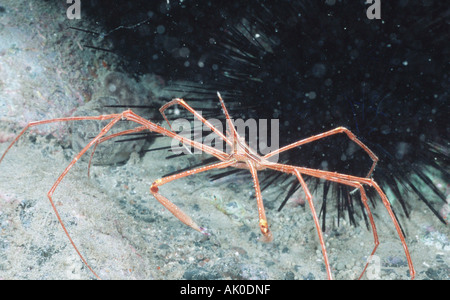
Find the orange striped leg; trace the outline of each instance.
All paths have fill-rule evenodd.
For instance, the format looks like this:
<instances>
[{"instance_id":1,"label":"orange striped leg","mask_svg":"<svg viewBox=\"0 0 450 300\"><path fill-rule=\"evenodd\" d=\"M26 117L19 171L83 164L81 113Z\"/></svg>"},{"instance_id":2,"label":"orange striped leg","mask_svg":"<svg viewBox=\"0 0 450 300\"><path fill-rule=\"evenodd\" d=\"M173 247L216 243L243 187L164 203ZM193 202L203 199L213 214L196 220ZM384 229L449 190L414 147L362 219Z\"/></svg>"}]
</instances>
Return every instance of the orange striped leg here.
<instances>
[{"instance_id":1,"label":"orange striped leg","mask_svg":"<svg viewBox=\"0 0 450 300\"><path fill-rule=\"evenodd\" d=\"M0 163L6 155L7 153L18 140L28 129L39 125L52 123L69 121L92 120L97 120L101 121L104 120L113 119L122 114L110 114L112 115L90 116L70 117L62 118L58 118L40 121L37 121L29 122L11 143L5 151L0 159Z\"/></svg>"},{"instance_id":2,"label":"orange striped leg","mask_svg":"<svg viewBox=\"0 0 450 300\"><path fill-rule=\"evenodd\" d=\"M259 225L261 232L263 235L263 241L266 242L271 242L273 239L273 235L271 231L269 229L264 207L261 192L258 178L256 169L253 164L250 162L247 164L252 175L252 177L254 185L257 202L258 209Z\"/></svg>"},{"instance_id":3,"label":"orange striped leg","mask_svg":"<svg viewBox=\"0 0 450 300\"><path fill-rule=\"evenodd\" d=\"M410 271L411 279L414 279L416 274L409 251L407 246L406 241L399 224L393 212L389 200L377 183L373 179L342 174L334 172L325 171L306 168L298 167L292 167L304 174L344 184L348 184L350 182L358 182L361 184L367 184L375 189L382 200L382 202L386 209L393 223L399 237L407 259L408 265ZM270 168L283 171L288 169L291 167L286 165L278 164L274 164ZM378 239L375 239L375 245L377 246Z\"/></svg>"},{"instance_id":4,"label":"orange striped leg","mask_svg":"<svg viewBox=\"0 0 450 300\"><path fill-rule=\"evenodd\" d=\"M223 112L225 115L227 124L228 124L230 132L228 133L233 136L235 142L238 138L238 135L236 131L235 127L227 110L224 102L222 98L220 93L217 90L217 95L219 99L220 103L222 107ZM233 144L232 146L234 146Z\"/></svg>"},{"instance_id":5,"label":"orange striped leg","mask_svg":"<svg viewBox=\"0 0 450 300\"><path fill-rule=\"evenodd\" d=\"M66 168L63 172L58 178L52 187L47 194L49 200L58 220L70 242L80 258L83 262L94 275L96 277L100 279L93 269L92 269L76 246L65 226L56 207L52 198L52 196L56 188L71 168L86 151L99 139L110 130L113 125L123 118L123 114L109 114L111 115L91 116L69 117L52 119L40 121L31 122L27 124L27 125L11 143L4 153L0 159L0 163L7 153L18 140L29 128L40 125L45 124L59 122L71 121L90 120L98 120L100 121L105 120L112 119L90 143L82 149Z\"/></svg>"},{"instance_id":6,"label":"orange striped leg","mask_svg":"<svg viewBox=\"0 0 450 300\"><path fill-rule=\"evenodd\" d=\"M109 135L98 140L97 141L92 149L88 165L88 177L90 177L90 172L91 162L97 147L99 144L104 142L112 138L119 136L128 134L133 133L139 132L148 129L146 126L141 126L136 128L123 131Z\"/></svg>"},{"instance_id":7,"label":"orange striped leg","mask_svg":"<svg viewBox=\"0 0 450 300\"><path fill-rule=\"evenodd\" d=\"M176 98L165 104L160 108L160 112L172 131L173 131L171 124L167 118L164 112L168 107L178 104L182 106L190 112L199 120L208 127L219 136L222 140L226 142L227 144L232 145L232 142L225 137L222 132L221 132L202 116L190 106L182 99L178 98Z\"/></svg>"},{"instance_id":8,"label":"orange striped leg","mask_svg":"<svg viewBox=\"0 0 450 300\"><path fill-rule=\"evenodd\" d=\"M367 197L364 189L362 185L358 182L349 181L345 181L341 179L340 183L351 186L356 187L354 188L359 189L362 202L367 212L370 222L372 230L374 241L374 247L371 253L363 270L358 279L361 279L367 268L369 264L379 245L379 241L377 232L374 220L370 208L368 204Z\"/></svg>"},{"instance_id":9,"label":"orange striped leg","mask_svg":"<svg viewBox=\"0 0 450 300\"><path fill-rule=\"evenodd\" d=\"M139 132L147 129L151 132L156 132L165 136L173 138L179 140L180 142L189 144L194 147L199 149L220 159L224 159L227 155L223 152L211 147L207 147L199 143L185 138L180 136L173 132L169 131L164 128L153 123L131 112L125 118L136 123L143 125L136 128L123 131L109 135L98 140L94 146L89 160L88 169L88 178L90 175L90 168L92 159L98 145L99 144L118 136Z\"/></svg>"},{"instance_id":10,"label":"orange striped leg","mask_svg":"<svg viewBox=\"0 0 450 300\"><path fill-rule=\"evenodd\" d=\"M390 203L387 197L382 190L375 181L371 180L371 185L375 188L382 199L382 201L387 210L390 217L393 222L397 232L401 240L407 260L410 272L411 278L412 279L414 279L416 274L408 248L406 244L405 238L393 212L391 208Z\"/></svg>"},{"instance_id":11,"label":"orange striped leg","mask_svg":"<svg viewBox=\"0 0 450 300\"><path fill-rule=\"evenodd\" d=\"M312 199L312 196L305 182L300 173L297 169L294 169L294 173L298 179L304 191L310 207L318 235L321 246L327 273L329 281L330 279L331 281L332 277L331 270L327 254L325 243L323 237L322 231L320 227L319 221L316 213Z\"/></svg>"},{"instance_id":12,"label":"orange striped leg","mask_svg":"<svg viewBox=\"0 0 450 300\"><path fill-rule=\"evenodd\" d=\"M266 154L263 158L267 159L272 156L288 150L299 146L305 144L327 137L333 135L340 133L345 133L349 138L351 140L357 144L369 155L373 162L371 168L365 178L369 178L373 172L375 168L378 161L378 157L348 129L344 127L338 127L332 130L319 134L310 137L293 143Z\"/></svg>"},{"instance_id":13,"label":"orange striped leg","mask_svg":"<svg viewBox=\"0 0 450 300\"><path fill-rule=\"evenodd\" d=\"M190 145L190 146L200 150L206 153L214 156L220 160L225 160L228 156L226 153L215 148L187 138L183 137L179 135L174 132L160 126L136 114L131 111L125 111L126 115L125 118L130 121L140 124L148 128L149 131L159 133L163 135L177 140L184 144Z\"/></svg>"},{"instance_id":14,"label":"orange striped leg","mask_svg":"<svg viewBox=\"0 0 450 300\"><path fill-rule=\"evenodd\" d=\"M104 127L98 135L81 150L78 154L70 163L63 172L58 178L47 194L53 209L56 215L58 220L70 242L79 256L83 262L94 275L95 277L100 278L90 266L85 259L76 246L64 224L56 207L52 198L53 193L61 181L66 175L72 167L85 152L94 144L105 134L110 130L112 126L116 123L122 118L121 114L118 115Z\"/></svg>"},{"instance_id":15,"label":"orange striped leg","mask_svg":"<svg viewBox=\"0 0 450 300\"><path fill-rule=\"evenodd\" d=\"M159 187L167 183L177 179L195 174L206 171L214 169L218 169L228 167L235 163L232 161L225 161L202 167L195 169L186 171L176 174L161 178L154 181L150 188L150 191L155 198L167 209L177 218L183 223L188 226L206 235L210 235L206 232L206 228L201 227L196 224L191 218L178 207L170 201L165 197L159 193Z\"/></svg>"},{"instance_id":16,"label":"orange striped leg","mask_svg":"<svg viewBox=\"0 0 450 300\"><path fill-rule=\"evenodd\" d=\"M346 180L342 179L330 179L328 180L336 182L357 188L355 190L359 189L362 202L367 212L370 222L372 230L374 241L374 247L361 274L358 279L361 279L367 268L371 259L375 253L379 245L379 241L377 232L374 220L370 208L368 204L367 197L365 191L363 187L359 182Z\"/></svg>"}]
</instances>

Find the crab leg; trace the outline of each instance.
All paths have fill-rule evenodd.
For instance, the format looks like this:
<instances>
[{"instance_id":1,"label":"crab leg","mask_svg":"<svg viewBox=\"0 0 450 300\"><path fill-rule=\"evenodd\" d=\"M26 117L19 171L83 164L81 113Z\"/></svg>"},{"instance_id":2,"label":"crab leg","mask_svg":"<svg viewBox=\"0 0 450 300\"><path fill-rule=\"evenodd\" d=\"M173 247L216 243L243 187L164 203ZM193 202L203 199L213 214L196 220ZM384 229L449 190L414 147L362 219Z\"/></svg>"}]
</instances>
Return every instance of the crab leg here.
<instances>
[{"instance_id":1,"label":"crab leg","mask_svg":"<svg viewBox=\"0 0 450 300\"><path fill-rule=\"evenodd\" d=\"M328 258L325 244L322 231L320 227L319 221L316 213L312 199L312 196L305 182L300 173L297 169L294 169L294 173L298 179L303 189L312 213L313 218L319 238L319 239L321 246L327 273L329 279L331 280L332 278L331 270Z\"/></svg>"},{"instance_id":2,"label":"crab leg","mask_svg":"<svg viewBox=\"0 0 450 300\"><path fill-rule=\"evenodd\" d=\"M338 127L323 133L312 136L290 144L266 154L263 158L267 159L272 156L288 150L299 146L305 144L327 137L333 135L340 133L345 133L349 138L351 140L357 144L369 155L373 162L371 168L365 178L369 178L375 169L376 165L378 161L378 157L348 129L344 127Z\"/></svg>"},{"instance_id":3,"label":"crab leg","mask_svg":"<svg viewBox=\"0 0 450 300\"><path fill-rule=\"evenodd\" d=\"M150 188L150 191L155 198L167 209L177 218L183 223L191 228L204 234L207 234L206 229L197 225L192 219L192 218L185 213L177 206L169 200L164 196L159 193L159 187L174 180L178 179L195 174L214 169L219 169L228 167L234 164L234 161L227 161L223 162L219 162L211 165L203 166L197 169L189 170L183 172L158 179L154 181Z\"/></svg>"}]
</instances>

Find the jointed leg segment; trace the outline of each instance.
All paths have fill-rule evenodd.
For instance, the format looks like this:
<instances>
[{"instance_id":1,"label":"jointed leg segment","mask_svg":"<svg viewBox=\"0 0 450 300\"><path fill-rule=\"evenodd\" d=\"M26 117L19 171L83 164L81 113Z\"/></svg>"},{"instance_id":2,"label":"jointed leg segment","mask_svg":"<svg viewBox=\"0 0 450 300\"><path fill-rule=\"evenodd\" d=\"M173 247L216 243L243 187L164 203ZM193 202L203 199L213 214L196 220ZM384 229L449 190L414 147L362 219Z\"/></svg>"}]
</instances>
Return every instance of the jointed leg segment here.
<instances>
[{"instance_id":1,"label":"jointed leg segment","mask_svg":"<svg viewBox=\"0 0 450 300\"><path fill-rule=\"evenodd\" d=\"M329 180L344 184L350 186L354 187L360 191L361 200L367 212L370 222L372 230L374 241L374 247L361 274L359 278L361 278L365 272L371 259L375 253L379 243L377 231L373 217L370 208L368 204L367 197L363 186L359 182L355 181L351 181L343 179L329 179ZM321 230L317 222L316 227L320 237L321 233ZM305 190L306 186L303 181L302 185ZM321 250L326 251L324 245L323 245ZM309 190L306 196L309 202L308 194ZM296 169L295 171L298 178L297 172L300 175ZM313 216L315 213L313 211ZM312 202L309 204L312 205Z\"/></svg>"},{"instance_id":2,"label":"jointed leg segment","mask_svg":"<svg viewBox=\"0 0 450 300\"><path fill-rule=\"evenodd\" d=\"M164 112L168 107L172 106L177 104L180 105L186 109L190 112L199 120L208 127L219 136L222 140L226 142L227 144L232 145L232 142L223 135L223 133L218 130L207 120L196 111L190 106L182 99L176 98L167 103L160 108L160 112L165 120L168 124L172 131L173 131L171 124L167 118Z\"/></svg>"},{"instance_id":3,"label":"jointed leg segment","mask_svg":"<svg viewBox=\"0 0 450 300\"><path fill-rule=\"evenodd\" d=\"M349 138L351 140L357 144L369 155L373 162L371 168L365 178L369 178L375 169L376 165L378 161L378 157L348 129L344 127L337 127L337 128L330 130L326 132L309 137L293 143L273 151L264 156L264 159L267 159L272 156L299 146L305 144L324 138L330 136L340 133L345 133Z\"/></svg>"},{"instance_id":4,"label":"jointed leg segment","mask_svg":"<svg viewBox=\"0 0 450 300\"><path fill-rule=\"evenodd\" d=\"M250 170L252 177L254 185L255 193L257 201L259 224L260 230L264 237L263 241L268 242L272 241L273 237L273 236L270 230L269 230L263 202L260 187L256 169L254 165L251 163L247 164Z\"/></svg>"},{"instance_id":5,"label":"jointed leg segment","mask_svg":"<svg viewBox=\"0 0 450 300\"><path fill-rule=\"evenodd\" d=\"M305 193L306 198L310 207L315 225L318 233L319 239L321 246L327 273L329 279L331 280L332 278L331 270L329 262L325 244L322 231L320 227L319 221L316 213L312 199L312 196L306 184L299 171L295 169L294 173L298 179Z\"/></svg>"},{"instance_id":6,"label":"jointed leg segment","mask_svg":"<svg viewBox=\"0 0 450 300\"><path fill-rule=\"evenodd\" d=\"M405 238L398 223L387 198L383 191L373 179L348 175L339 173L319 170L292 166L288 166L280 164L276 164L271 167L279 172L282 168L284 173L291 167L292 173L296 175L298 173L320 178L339 183L355 187L360 190L362 202L367 211L370 221L373 233L375 246L360 277L363 275L368 266L370 259L374 254L379 244L378 237L373 217L369 207L366 194L362 185L365 184L374 188L380 197L393 223L399 237L405 253L410 271L411 278L414 279L415 275L415 271L408 248L406 244ZM320 229L317 222L316 227L319 233Z\"/></svg>"},{"instance_id":7,"label":"jointed leg segment","mask_svg":"<svg viewBox=\"0 0 450 300\"><path fill-rule=\"evenodd\" d=\"M222 168L228 167L234 163L229 161L227 162L221 162L191 170L185 171L178 174L173 175L162 178L155 181L150 187L150 191L155 198L176 217L183 223L192 228L204 234L207 234L205 228L199 226L185 213L174 204L165 197L159 193L159 187L174 180L213 169Z\"/></svg>"}]
</instances>

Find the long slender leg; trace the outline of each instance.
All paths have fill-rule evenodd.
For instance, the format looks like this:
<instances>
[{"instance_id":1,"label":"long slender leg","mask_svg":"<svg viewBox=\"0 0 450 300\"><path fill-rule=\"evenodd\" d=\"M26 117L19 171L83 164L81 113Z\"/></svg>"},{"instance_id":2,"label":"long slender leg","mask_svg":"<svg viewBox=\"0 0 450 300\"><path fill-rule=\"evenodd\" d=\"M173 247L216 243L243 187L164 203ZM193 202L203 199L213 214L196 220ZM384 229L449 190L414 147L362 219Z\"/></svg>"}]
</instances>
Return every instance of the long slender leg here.
<instances>
[{"instance_id":1,"label":"long slender leg","mask_svg":"<svg viewBox=\"0 0 450 300\"><path fill-rule=\"evenodd\" d=\"M0 159L0 163L7 153L17 141L29 128L40 125L45 124L57 122L71 121L90 120L105 120L112 119L90 143L82 149L66 168L63 172L58 178L52 187L47 194L49 200L58 220L70 242L80 258L83 262L94 275L95 277L100 278L90 266L76 246L64 224L56 207L52 198L52 196L56 188L71 168L86 151L90 147L99 139L110 130L110 128L122 118L124 114L113 114L109 115L93 116L74 117L60 118L40 121L32 122L28 123L27 125L11 143L4 153Z\"/></svg>"},{"instance_id":2,"label":"long slender leg","mask_svg":"<svg viewBox=\"0 0 450 300\"><path fill-rule=\"evenodd\" d=\"M364 189L362 185L358 182L354 181L350 181L342 179L338 179L340 180L331 180L337 182L354 187L358 190L360 191L361 199L364 206L367 212L370 222L372 230L374 241L374 247L361 274L360 273L359 279L361 279L367 268L369 264L379 245L379 241L377 232L374 220L370 208L368 204L367 197Z\"/></svg>"},{"instance_id":3,"label":"long slender leg","mask_svg":"<svg viewBox=\"0 0 450 300\"><path fill-rule=\"evenodd\" d=\"M5 151L0 159L0 163L6 155L7 153L18 140L28 129L39 125L51 123L70 121L91 120L97 120L101 121L102 120L113 119L122 114L110 114L112 115L91 116L69 117L63 118L59 118L46 120L30 122L23 129L16 137L11 143Z\"/></svg>"},{"instance_id":4,"label":"long slender leg","mask_svg":"<svg viewBox=\"0 0 450 300\"><path fill-rule=\"evenodd\" d=\"M205 166L195 169L186 171L176 174L161 178L154 181L150 188L150 191L155 198L177 218L183 223L188 226L204 234L207 234L206 229L199 226L185 213L178 207L165 197L159 193L159 187L167 183L177 179L195 174L213 169L222 168L228 167L236 163L232 161L224 161L214 164Z\"/></svg>"},{"instance_id":5,"label":"long slender leg","mask_svg":"<svg viewBox=\"0 0 450 300\"><path fill-rule=\"evenodd\" d=\"M144 130L148 130L149 129L145 126L140 126L136 128L123 131L112 134L105 137L103 137L96 142L91 152L91 153L88 165L88 177L90 177L90 172L91 162L95 152L98 145L106 141L115 137L128 134L133 133L139 132Z\"/></svg>"},{"instance_id":6,"label":"long slender leg","mask_svg":"<svg viewBox=\"0 0 450 300\"><path fill-rule=\"evenodd\" d=\"M95 152L98 145L106 141L115 137L131 133L139 132L145 130L154 131L166 136L171 137L177 139L183 143L189 143L189 141L183 137L181 137L175 133L167 130L139 116L133 114L133 118L128 117L126 118L130 120L144 125L136 128L123 131L109 135L98 140L94 146L89 160L88 169L88 178L90 175L90 169L92 158ZM215 156L220 159L222 159L227 156L225 153L214 148L208 149L203 144L200 148L197 142L193 141L191 142L197 143L192 145L193 146L199 148L203 151L210 154ZM165 119L167 120L164 114L162 113ZM191 110L196 113L194 109ZM137 120L138 117L141 120ZM172 101L177 100L176 98ZM154 127L148 125L150 124Z\"/></svg>"},{"instance_id":7,"label":"long slender leg","mask_svg":"<svg viewBox=\"0 0 450 300\"><path fill-rule=\"evenodd\" d=\"M189 141L183 137L181 137L172 131L168 131L163 128L144 119L145 122L139 122L131 118L127 118L133 121L144 125L136 128L119 132L102 138L103 139L98 140L93 149L90 158L88 168L88 176L90 175L90 171L91 161L97 147L101 143L115 137L126 134L138 132L144 130L154 131L170 137L175 138L184 143L188 143ZM205 119L181 99L176 98L161 107L160 111L166 121L171 129L172 129L171 125L164 113L165 110L172 105L176 104L180 104L193 114L220 136L227 142L231 144L231 142L223 136L221 132L214 127ZM197 146L198 142L192 141L197 144L192 144L190 145L199 148L203 151L219 158L219 159L223 159L226 157L225 153L213 148L214 152L204 146L201 147ZM153 128L146 123L149 123L158 127ZM142 118L136 115L134 116L143 119Z\"/></svg>"},{"instance_id":8,"label":"long slender leg","mask_svg":"<svg viewBox=\"0 0 450 300\"><path fill-rule=\"evenodd\" d=\"M219 92L217 92L217 95L219 99L224 113L230 130L232 135L235 141L238 140L238 135L233 124L231 120L231 118L227 110L224 102Z\"/></svg>"},{"instance_id":9,"label":"long slender leg","mask_svg":"<svg viewBox=\"0 0 450 300\"><path fill-rule=\"evenodd\" d=\"M348 185L354 187L358 190L360 191L361 199L366 210L369 218L372 230L374 241L374 247L360 276L359 279L361 279L367 268L371 259L375 253L377 248L379 245L379 241L377 232L374 220L370 208L368 204L367 197L365 191L363 187L359 182L342 179L330 179L328 180Z\"/></svg>"},{"instance_id":10,"label":"long slender leg","mask_svg":"<svg viewBox=\"0 0 450 300\"><path fill-rule=\"evenodd\" d=\"M365 191L362 185L358 182L355 182L343 180L339 182L347 185L355 187L357 189L359 189L360 193L361 199L366 210L370 221L374 240L374 247L361 274L360 273L359 279L361 279L367 268L369 264L379 245L379 241L377 232L373 216L370 209Z\"/></svg>"},{"instance_id":11,"label":"long slender leg","mask_svg":"<svg viewBox=\"0 0 450 300\"><path fill-rule=\"evenodd\" d=\"M251 173L253 181L257 202L259 222L259 226L262 233L264 237L263 241L265 242L269 242L273 240L273 235L271 231L269 229L264 207L263 201L256 169L253 164L250 162L247 164Z\"/></svg>"},{"instance_id":12,"label":"long slender leg","mask_svg":"<svg viewBox=\"0 0 450 300\"><path fill-rule=\"evenodd\" d=\"M340 133L345 133L349 138L351 140L357 144L369 155L373 162L371 168L365 178L369 178L373 172L375 168L378 161L378 157L348 129L344 127L339 127L320 134L309 137L285 146L269 153L262 158L267 159L272 156L288 150L299 146L305 144L327 137L333 135Z\"/></svg>"},{"instance_id":13,"label":"long slender leg","mask_svg":"<svg viewBox=\"0 0 450 300\"><path fill-rule=\"evenodd\" d=\"M298 179L302 187L305 192L305 195L308 201L312 214L316 228L321 246L327 273L329 279L331 280L332 278L331 270L327 254L325 243L323 237L322 231L320 227L319 221L316 213L312 199L312 196L303 178L302 177L300 172L296 169L294 169L294 173Z\"/></svg>"},{"instance_id":14,"label":"long slender leg","mask_svg":"<svg viewBox=\"0 0 450 300\"><path fill-rule=\"evenodd\" d=\"M401 240L406 256L408 264L410 271L411 279L415 279L415 271L408 248L406 244L405 238L393 212L389 201L387 197L379 186L375 181L371 180L370 179L370 184L368 183L370 185L374 187L377 191L381 198L383 203L386 208L391 219Z\"/></svg>"},{"instance_id":15,"label":"long slender leg","mask_svg":"<svg viewBox=\"0 0 450 300\"><path fill-rule=\"evenodd\" d=\"M222 140L226 142L227 144L232 145L232 142L223 135L223 133L218 130L208 121L190 106L182 99L178 98L176 98L165 104L160 108L160 112L172 131L173 131L171 124L167 118L164 112L167 108L176 104L178 104L182 106L188 110L190 112L198 119L208 127L219 136Z\"/></svg>"},{"instance_id":16,"label":"long slender leg","mask_svg":"<svg viewBox=\"0 0 450 300\"><path fill-rule=\"evenodd\" d=\"M354 187L360 191L361 199L366 210L370 221L374 240L374 247L361 274L360 273L359 279L361 279L367 268L369 264L379 245L379 241L377 232L373 216L370 209L365 191L363 187L359 182L355 182L351 181L342 180L338 182Z\"/></svg>"},{"instance_id":17,"label":"long slender leg","mask_svg":"<svg viewBox=\"0 0 450 300\"><path fill-rule=\"evenodd\" d=\"M190 139L184 137L179 135L174 132L160 126L147 120L147 119L143 118L136 114L131 111L124 112L124 117L128 120L142 125L148 128L149 131L156 132L168 137L175 139L181 142L181 143L189 145L198 149L206 153L214 156L221 160L227 159L228 155L224 152L219 150L212 147Z\"/></svg>"},{"instance_id":18,"label":"long slender leg","mask_svg":"<svg viewBox=\"0 0 450 300\"><path fill-rule=\"evenodd\" d=\"M407 246L406 241L399 224L393 212L389 200L377 183L373 179L369 178L353 176L339 173L319 170L301 167L299 167L281 164L272 164L268 166L269 168L283 172L292 172L292 170L296 170L302 174L320 178L344 184L351 182L358 182L361 184L367 184L375 189L382 200L382 202L386 209L393 223L399 237L407 259L408 265L410 271L411 279L415 279L415 271L409 251Z\"/></svg>"},{"instance_id":19,"label":"long slender leg","mask_svg":"<svg viewBox=\"0 0 450 300\"><path fill-rule=\"evenodd\" d=\"M90 266L76 246L64 224L56 207L52 198L53 193L61 181L69 171L72 167L85 152L105 134L110 130L113 125L119 121L123 117L120 115L118 115L103 128L99 134L80 151L77 155L70 163L63 172L58 178L47 194L50 201L52 207L56 215L58 220L70 242L83 262L96 277L100 279L100 278Z\"/></svg>"}]
</instances>

